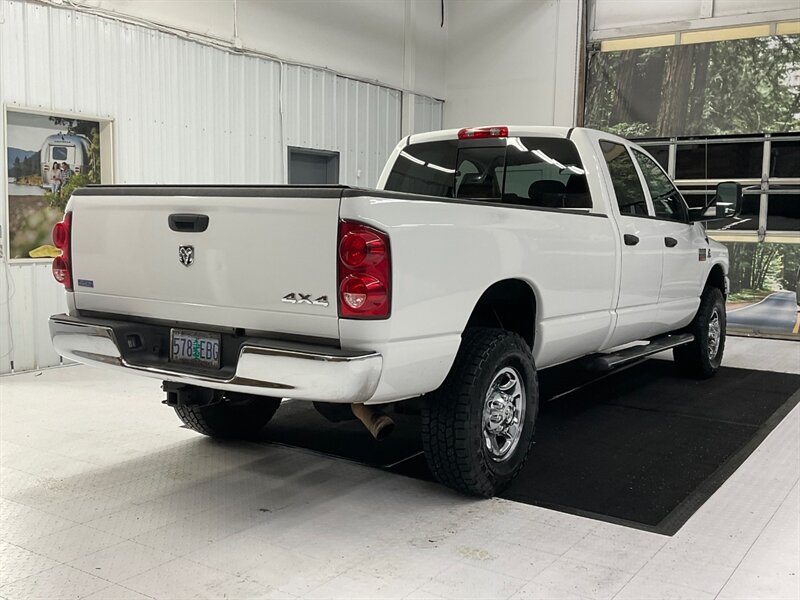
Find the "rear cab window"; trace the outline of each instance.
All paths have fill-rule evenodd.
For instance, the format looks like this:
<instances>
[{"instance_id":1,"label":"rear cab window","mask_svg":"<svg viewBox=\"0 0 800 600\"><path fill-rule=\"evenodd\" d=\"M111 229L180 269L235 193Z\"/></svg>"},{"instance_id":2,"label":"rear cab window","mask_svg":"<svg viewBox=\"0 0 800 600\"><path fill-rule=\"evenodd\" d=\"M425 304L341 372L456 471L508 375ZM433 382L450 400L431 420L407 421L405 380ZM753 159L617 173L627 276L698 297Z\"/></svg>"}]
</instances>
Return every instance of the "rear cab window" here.
<instances>
[{"instance_id":1,"label":"rear cab window","mask_svg":"<svg viewBox=\"0 0 800 600\"><path fill-rule=\"evenodd\" d=\"M467 141L449 140L411 144L401 151L387 179L385 190L392 191L534 208L573 210L584 212L592 209L593 205L578 151L570 139L539 137L510 137L500 139Z\"/></svg>"}]
</instances>

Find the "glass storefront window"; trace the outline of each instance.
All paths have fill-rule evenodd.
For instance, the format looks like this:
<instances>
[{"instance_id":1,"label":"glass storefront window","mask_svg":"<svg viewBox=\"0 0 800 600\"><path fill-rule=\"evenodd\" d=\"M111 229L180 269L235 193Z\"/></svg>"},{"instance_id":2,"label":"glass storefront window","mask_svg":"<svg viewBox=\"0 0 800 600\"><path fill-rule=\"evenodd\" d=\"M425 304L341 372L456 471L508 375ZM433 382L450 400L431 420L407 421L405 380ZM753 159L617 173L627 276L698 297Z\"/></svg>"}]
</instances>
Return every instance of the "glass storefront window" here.
<instances>
[{"instance_id":1,"label":"glass storefront window","mask_svg":"<svg viewBox=\"0 0 800 600\"><path fill-rule=\"evenodd\" d=\"M793 191L797 193L784 194L770 193L768 197L767 228L767 232L778 231L800 231L800 191L797 187L793 188L781 186L771 186L770 191L779 190Z\"/></svg>"},{"instance_id":2,"label":"glass storefront window","mask_svg":"<svg viewBox=\"0 0 800 600\"><path fill-rule=\"evenodd\" d=\"M669 146L665 145L648 146L644 145L643 146L661 166L666 171L668 171L669 153Z\"/></svg>"},{"instance_id":3,"label":"glass storefront window","mask_svg":"<svg viewBox=\"0 0 800 600\"><path fill-rule=\"evenodd\" d=\"M679 142L677 147L675 173L675 178L679 180L686 179L739 179L760 178L762 170L763 141L751 142L723 143L704 142L692 143Z\"/></svg>"},{"instance_id":4,"label":"glass storefront window","mask_svg":"<svg viewBox=\"0 0 800 600\"><path fill-rule=\"evenodd\" d=\"M772 140L771 145L770 170L770 177L787 178L800 178L800 140L794 141L782 141L778 138Z\"/></svg>"}]
</instances>

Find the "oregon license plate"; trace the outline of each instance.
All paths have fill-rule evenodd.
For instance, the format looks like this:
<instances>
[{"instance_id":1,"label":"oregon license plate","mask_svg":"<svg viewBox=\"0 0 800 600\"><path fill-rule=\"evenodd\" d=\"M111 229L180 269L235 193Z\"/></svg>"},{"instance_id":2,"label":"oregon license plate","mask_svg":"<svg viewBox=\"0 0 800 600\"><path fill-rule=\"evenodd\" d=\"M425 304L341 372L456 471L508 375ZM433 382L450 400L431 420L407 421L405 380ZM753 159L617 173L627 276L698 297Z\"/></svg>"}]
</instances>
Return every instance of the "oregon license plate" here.
<instances>
[{"instance_id":1,"label":"oregon license plate","mask_svg":"<svg viewBox=\"0 0 800 600\"><path fill-rule=\"evenodd\" d=\"M207 366L215 368L220 368L220 335L211 333L172 329L171 338L170 361Z\"/></svg>"}]
</instances>

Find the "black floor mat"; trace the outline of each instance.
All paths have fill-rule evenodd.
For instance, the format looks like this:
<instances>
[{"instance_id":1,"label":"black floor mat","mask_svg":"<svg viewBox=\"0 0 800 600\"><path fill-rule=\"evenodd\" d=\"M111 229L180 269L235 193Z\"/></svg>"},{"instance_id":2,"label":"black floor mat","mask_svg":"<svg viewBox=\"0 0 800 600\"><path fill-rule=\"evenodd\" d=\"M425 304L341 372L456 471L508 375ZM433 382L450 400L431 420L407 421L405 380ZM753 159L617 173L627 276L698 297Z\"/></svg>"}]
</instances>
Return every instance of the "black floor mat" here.
<instances>
[{"instance_id":1,"label":"black floor mat","mask_svg":"<svg viewBox=\"0 0 800 600\"><path fill-rule=\"evenodd\" d=\"M800 399L800 376L723 367L714 379L701 381L681 377L669 361L651 360L541 405L532 455L523 471L502 496L508 499L624 524L672 535L727 478ZM267 440L318 451L420 478L431 479L420 449L418 415L393 415L397 424L394 434L384 442L375 442L359 422L329 423L308 403L287 402L264 431ZM576 380L566 369L542 372L542 389L550 398L564 391L565 384Z\"/></svg>"}]
</instances>

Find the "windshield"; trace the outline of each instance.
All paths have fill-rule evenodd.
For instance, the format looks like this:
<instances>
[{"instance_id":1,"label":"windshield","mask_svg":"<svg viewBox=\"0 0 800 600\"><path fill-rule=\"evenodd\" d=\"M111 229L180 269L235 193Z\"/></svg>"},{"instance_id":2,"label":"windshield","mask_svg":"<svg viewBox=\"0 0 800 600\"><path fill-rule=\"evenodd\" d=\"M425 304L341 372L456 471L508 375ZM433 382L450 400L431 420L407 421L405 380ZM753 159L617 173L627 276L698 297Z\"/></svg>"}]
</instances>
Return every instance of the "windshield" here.
<instances>
[{"instance_id":1,"label":"windshield","mask_svg":"<svg viewBox=\"0 0 800 600\"><path fill-rule=\"evenodd\" d=\"M582 164L576 148L570 140L558 138L533 137L468 141L449 140L408 145L401 151L387 180L386 189L399 192L548 208L591 208L592 204Z\"/></svg>"}]
</instances>

